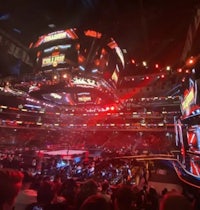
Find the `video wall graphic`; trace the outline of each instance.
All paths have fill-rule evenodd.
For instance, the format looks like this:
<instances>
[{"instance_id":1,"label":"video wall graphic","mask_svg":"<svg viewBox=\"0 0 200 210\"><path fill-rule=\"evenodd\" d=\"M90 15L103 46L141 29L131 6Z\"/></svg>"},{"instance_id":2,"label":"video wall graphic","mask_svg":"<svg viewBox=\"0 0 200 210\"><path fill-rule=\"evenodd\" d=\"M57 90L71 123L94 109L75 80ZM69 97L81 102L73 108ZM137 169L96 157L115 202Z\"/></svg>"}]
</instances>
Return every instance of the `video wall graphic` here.
<instances>
[{"instance_id":1,"label":"video wall graphic","mask_svg":"<svg viewBox=\"0 0 200 210\"><path fill-rule=\"evenodd\" d=\"M188 84L187 82L186 87L183 93L183 96L181 100L181 105L182 119L186 118L193 115L198 114L198 112L200 108L200 79L196 79L189 78L188 80Z\"/></svg>"}]
</instances>

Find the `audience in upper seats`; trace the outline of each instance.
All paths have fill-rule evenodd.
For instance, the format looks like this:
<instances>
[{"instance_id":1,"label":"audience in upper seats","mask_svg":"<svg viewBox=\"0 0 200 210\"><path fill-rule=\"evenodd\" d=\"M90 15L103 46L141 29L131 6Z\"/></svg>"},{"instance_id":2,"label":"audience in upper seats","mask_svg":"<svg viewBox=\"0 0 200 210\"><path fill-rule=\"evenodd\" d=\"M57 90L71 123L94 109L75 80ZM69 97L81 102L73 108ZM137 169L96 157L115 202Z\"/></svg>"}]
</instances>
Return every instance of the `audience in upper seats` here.
<instances>
[{"instance_id":1,"label":"audience in upper seats","mask_svg":"<svg viewBox=\"0 0 200 210\"><path fill-rule=\"evenodd\" d=\"M193 210L192 204L191 203L188 198L184 196L184 195L180 193L175 191L171 191L171 192L166 193L160 201L160 205L159 210L170 210L174 209L175 210Z\"/></svg>"},{"instance_id":2,"label":"audience in upper seats","mask_svg":"<svg viewBox=\"0 0 200 210\"><path fill-rule=\"evenodd\" d=\"M20 171L12 169L8 169L4 168L5 169L0 169L0 209L3 210L13 210L15 204L15 200L19 192L22 185L23 175Z\"/></svg>"}]
</instances>

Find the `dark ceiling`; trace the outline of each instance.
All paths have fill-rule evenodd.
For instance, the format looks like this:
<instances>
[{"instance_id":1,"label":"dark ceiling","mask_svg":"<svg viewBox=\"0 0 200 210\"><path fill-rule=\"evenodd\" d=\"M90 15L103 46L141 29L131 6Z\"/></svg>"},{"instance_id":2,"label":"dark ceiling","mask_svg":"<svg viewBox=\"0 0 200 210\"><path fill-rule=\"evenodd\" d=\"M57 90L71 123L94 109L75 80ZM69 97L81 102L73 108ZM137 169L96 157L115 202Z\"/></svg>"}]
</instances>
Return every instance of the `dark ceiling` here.
<instances>
[{"instance_id":1,"label":"dark ceiling","mask_svg":"<svg viewBox=\"0 0 200 210\"><path fill-rule=\"evenodd\" d=\"M14 0L1 0L0 17L0 27L20 42L27 46L41 35L52 31L74 27L79 28L91 28L107 34L115 39L121 47L126 48L130 54L136 59L167 63L179 59L180 51L185 39L189 25L194 17L198 4L198 0L180 0L176 1L170 0L85 0L58 0L54 1L44 0Z\"/></svg>"}]
</instances>

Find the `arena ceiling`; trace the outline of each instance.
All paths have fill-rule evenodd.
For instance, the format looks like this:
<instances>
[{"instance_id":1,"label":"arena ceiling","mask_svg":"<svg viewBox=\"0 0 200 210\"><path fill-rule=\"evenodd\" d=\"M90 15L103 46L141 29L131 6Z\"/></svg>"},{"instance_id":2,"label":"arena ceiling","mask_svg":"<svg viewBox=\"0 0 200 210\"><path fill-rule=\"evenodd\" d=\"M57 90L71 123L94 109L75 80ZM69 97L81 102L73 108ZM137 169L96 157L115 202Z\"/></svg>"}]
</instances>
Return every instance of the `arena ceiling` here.
<instances>
[{"instance_id":1,"label":"arena ceiling","mask_svg":"<svg viewBox=\"0 0 200 210\"><path fill-rule=\"evenodd\" d=\"M64 0L50 1L46 0L38 1L39 0L32 1L18 0L14 1L8 0L2 3L0 10L0 29L7 33L12 38L19 41L22 45L28 48L31 42L35 42L41 35L65 29L76 28L79 30L91 29L100 32L108 37L113 37L122 50L127 52L127 60L131 59L140 62L144 60L150 63L158 63L162 66L175 64L179 61L185 41L188 29L195 15L198 4L198 0L185 0L179 1L165 0L161 1L157 0L152 0L148 1L142 0L82 0L78 1L70 0ZM45 78L45 84L41 83L37 84L37 88L33 83L24 84L20 83L21 86L14 86L19 90L24 90L22 86L29 89L24 92L32 97L40 100L42 95L48 101L61 105L67 102L76 105L75 100L68 96L66 92L63 92L63 88L48 85ZM88 90L84 89L84 96L80 95L79 101L88 98ZM14 95L26 98L26 94L16 91ZM114 98L108 103L111 105L118 102L118 96ZM102 92L99 93L99 86L96 86L94 96L98 94L102 96ZM109 98L114 95L112 91L104 91ZM126 70L127 75L131 74L132 68ZM58 97L64 98L65 102L60 102ZM90 85L96 84L91 80ZM35 89L30 93L31 87ZM0 62L3 56L4 55L0 55ZM15 91L11 88L11 94ZM100 105L106 105L106 102ZM9 87L5 87L10 91ZM55 87L59 92L55 91ZM87 104L90 105L90 100ZM81 80L85 84L85 81Z\"/></svg>"},{"instance_id":2,"label":"arena ceiling","mask_svg":"<svg viewBox=\"0 0 200 210\"><path fill-rule=\"evenodd\" d=\"M179 1L167 0L117 0L82 0L78 1L70 0L59 0L55 1L41 0L43 1L35 0L33 1L19 0L14 1L10 0L5 1L1 0L0 17L0 28L4 30L16 39L26 46L43 34L62 29L71 28L90 28L101 32L115 39L119 43L120 47L127 49L130 54L136 59L158 62L166 64L175 62L179 59L181 46L184 42L189 25L194 17L198 4L198 0L183 0Z\"/></svg>"}]
</instances>

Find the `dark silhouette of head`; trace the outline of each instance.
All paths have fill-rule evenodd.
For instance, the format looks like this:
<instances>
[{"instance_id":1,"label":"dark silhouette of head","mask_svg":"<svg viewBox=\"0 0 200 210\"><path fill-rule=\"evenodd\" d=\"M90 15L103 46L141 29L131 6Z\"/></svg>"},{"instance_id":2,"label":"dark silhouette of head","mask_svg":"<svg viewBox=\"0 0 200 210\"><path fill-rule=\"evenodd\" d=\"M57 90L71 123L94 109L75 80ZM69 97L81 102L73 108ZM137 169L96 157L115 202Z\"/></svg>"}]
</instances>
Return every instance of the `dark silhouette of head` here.
<instances>
[{"instance_id":1,"label":"dark silhouette of head","mask_svg":"<svg viewBox=\"0 0 200 210\"><path fill-rule=\"evenodd\" d=\"M111 204L107 202L105 198L102 196L97 194L95 195L89 196L83 203L81 206L80 210L111 210Z\"/></svg>"},{"instance_id":2,"label":"dark silhouette of head","mask_svg":"<svg viewBox=\"0 0 200 210\"><path fill-rule=\"evenodd\" d=\"M8 169L4 168L2 169L0 169L0 209L2 210L6 209L5 210L13 209L13 207L15 203L15 199L18 194L20 189L22 185L23 175L20 171L12 169Z\"/></svg>"},{"instance_id":3,"label":"dark silhouette of head","mask_svg":"<svg viewBox=\"0 0 200 210\"><path fill-rule=\"evenodd\" d=\"M127 210L132 208L132 204L134 199L134 196L130 186L123 185L119 187L116 192L115 199L115 204L117 209L122 210Z\"/></svg>"},{"instance_id":4,"label":"dark silhouette of head","mask_svg":"<svg viewBox=\"0 0 200 210\"><path fill-rule=\"evenodd\" d=\"M169 192L164 195L160 202L160 205L159 210L173 210L171 209L180 210L192 210L192 206L189 200L189 199L180 193L176 192L172 191L174 192Z\"/></svg>"}]
</instances>

